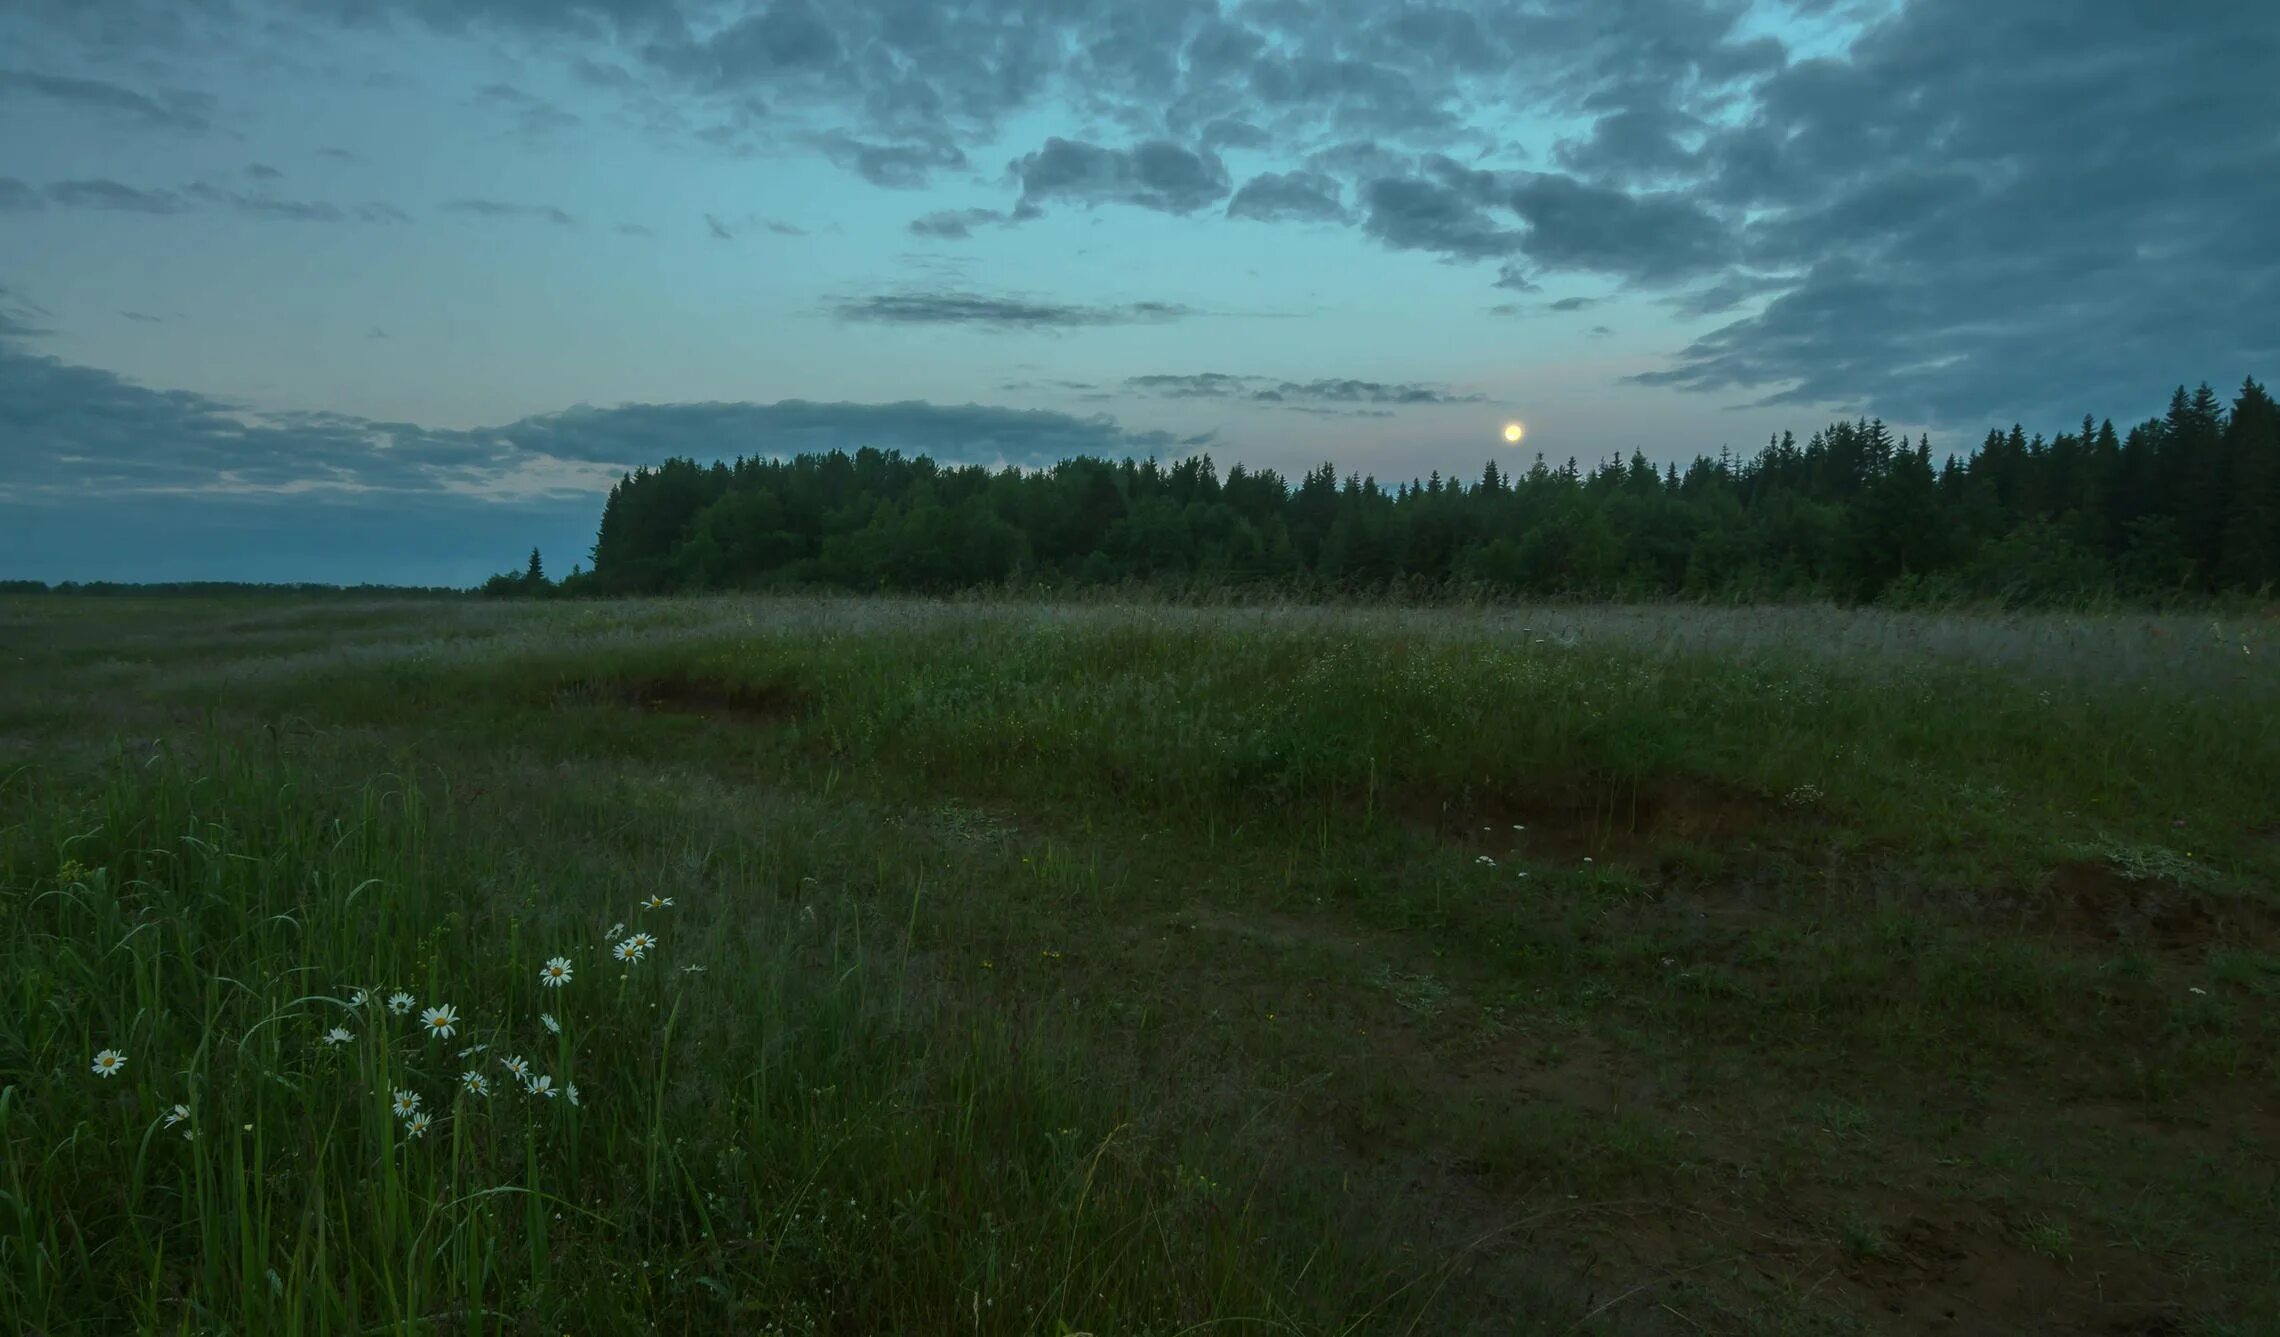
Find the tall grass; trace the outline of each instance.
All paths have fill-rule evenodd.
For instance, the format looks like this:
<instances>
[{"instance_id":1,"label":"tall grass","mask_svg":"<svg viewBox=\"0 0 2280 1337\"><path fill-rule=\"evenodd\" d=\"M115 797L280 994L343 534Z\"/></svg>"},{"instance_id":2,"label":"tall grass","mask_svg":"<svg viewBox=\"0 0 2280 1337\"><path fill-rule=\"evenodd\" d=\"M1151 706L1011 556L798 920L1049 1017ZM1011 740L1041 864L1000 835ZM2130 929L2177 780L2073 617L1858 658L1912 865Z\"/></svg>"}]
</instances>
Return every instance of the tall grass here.
<instances>
[{"instance_id":1,"label":"tall grass","mask_svg":"<svg viewBox=\"0 0 2280 1337\"><path fill-rule=\"evenodd\" d=\"M1263 1208L1235 1168L1196 1172L1175 1138L1134 1126L1089 1084L1078 1052L1041 1019L956 1012L908 964L925 897L914 887L905 924L883 926L824 896L790 906L765 855L725 881L630 882L620 866L577 880L499 882L497 853L408 774L332 789L286 759L214 743L185 754L120 755L92 789L21 771L8 779L0 858L0 1156L0 1321L8 1330L229 1332L722 1330L804 1332L1174 1332L1209 1318L1252 1317L1283 1331L1340 1327L1396 1284L1336 1257L1326 1221ZM611 926L618 921L658 941L637 963L613 960ZM450 1038L423 1033L421 1011L448 1003L459 1020ZM508 1057L551 1079L551 1096L513 1080ZM544 986L540 964L559 955L572 962L568 984ZM126 1055L116 1076L90 1070L103 1049ZM390 1109L400 1091L417 1095L421 1123Z\"/></svg>"}]
</instances>

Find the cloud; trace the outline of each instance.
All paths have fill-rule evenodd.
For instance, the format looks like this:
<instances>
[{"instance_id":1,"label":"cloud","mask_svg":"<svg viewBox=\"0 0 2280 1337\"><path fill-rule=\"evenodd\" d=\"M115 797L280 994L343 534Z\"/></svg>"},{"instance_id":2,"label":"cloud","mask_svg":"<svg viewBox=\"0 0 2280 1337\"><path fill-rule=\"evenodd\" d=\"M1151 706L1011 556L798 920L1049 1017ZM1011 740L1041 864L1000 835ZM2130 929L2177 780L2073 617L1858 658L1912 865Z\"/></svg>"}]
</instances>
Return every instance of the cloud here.
<instances>
[{"instance_id":1,"label":"cloud","mask_svg":"<svg viewBox=\"0 0 2280 1337\"><path fill-rule=\"evenodd\" d=\"M1174 214L1192 213L1225 197L1230 187L1228 172L1214 153L1193 151L1168 141L1150 139L1128 150L1111 149L1051 136L1042 148L1010 162L1008 170L1020 179L1023 206L1035 206L1056 198L1091 205L1116 202Z\"/></svg>"},{"instance_id":2,"label":"cloud","mask_svg":"<svg viewBox=\"0 0 2280 1337\"><path fill-rule=\"evenodd\" d=\"M521 217L538 218L562 226L573 226L575 221L572 215L557 206L514 203L479 198L450 201L440 206L444 211L488 217Z\"/></svg>"},{"instance_id":3,"label":"cloud","mask_svg":"<svg viewBox=\"0 0 2280 1337\"><path fill-rule=\"evenodd\" d=\"M1275 404L1304 403L1425 406L1484 402L1483 395L1454 393L1441 386L1423 383L1388 383L1352 378L1321 378L1306 382L1218 372L1183 374L1150 374L1126 378L1123 384L1130 391L1167 398L1202 398Z\"/></svg>"},{"instance_id":4,"label":"cloud","mask_svg":"<svg viewBox=\"0 0 2280 1337\"><path fill-rule=\"evenodd\" d=\"M656 462L676 453L703 457L749 451L783 455L867 446L925 453L939 460L1036 466L1081 454L1114 456L1150 452L1194 440L1159 431L1132 431L1106 416L1079 417L1059 412L972 404L938 405L923 401L858 403L787 400L771 404L739 403L628 405L605 409L582 407L530 418L494 430L497 436L521 449L564 460Z\"/></svg>"},{"instance_id":5,"label":"cloud","mask_svg":"<svg viewBox=\"0 0 2280 1337\"><path fill-rule=\"evenodd\" d=\"M1520 249L1524 239L1520 233L1499 227L1479 205L1449 186L1416 178L1383 178L1368 183L1363 192L1363 230L1391 249L1429 250L1460 259L1484 259L1512 254Z\"/></svg>"},{"instance_id":6,"label":"cloud","mask_svg":"<svg viewBox=\"0 0 2280 1337\"><path fill-rule=\"evenodd\" d=\"M1585 310L1596 304L1597 299L1577 296L1571 296L1547 303L1545 309L1554 312L1575 312Z\"/></svg>"},{"instance_id":7,"label":"cloud","mask_svg":"<svg viewBox=\"0 0 2280 1337\"><path fill-rule=\"evenodd\" d=\"M703 215L710 235L719 240L733 240L736 234L731 227L759 226L774 234L786 236L807 236L807 230L794 224L754 213L744 215L738 218L724 219L718 215L708 213Z\"/></svg>"},{"instance_id":8,"label":"cloud","mask_svg":"<svg viewBox=\"0 0 2280 1337\"><path fill-rule=\"evenodd\" d=\"M1168 322L1192 314L1188 308L1174 304L1147 301L1121 305L1080 305L991 296L948 290L935 290L876 295L840 303L833 309L840 319L893 324L947 324L1001 330L1058 328Z\"/></svg>"},{"instance_id":9,"label":"cloud","mask_svg":"<svg viewBox=\"0 0 2280 1337\"><path fill-rule=\"evenodd\" d=\"M244 171L247 176L257 180L274 180L281 179L285 174L278 169L261 163L252 163L247 165Z\"/></svg>"},{"instance_id":10,"label":"cloud","mask_svg":"<svg viewBox=\"0 0 2280 1337\"><path fill-rule=\"evenodd\" d=\"M815 142L835 165L854 172L876 185L894 189L917 189L925 186L934 170L963 167L968 162L965 153L953 144L941 139L925 139L903 143L877 143L863 141L843 132L835 131L817 137Z\"/></svg>"},{"instance_id":11,"label":"cloud","mask_svg":"<svg viewBox=\"0 0 2280 1337\"><path fill-rule=\"evenodd\" d=\"M352 206L351 211L359 221L375 223L403 223L411 221L409 215L395 206L384 202L368 202Z\"/></svg>"},{"instance_id":12,"label":"cloud","mask_svg":"<svg viewBox=\"0 0 2280 1337\"><path fill-rule=\"evenodd\" d=\"M970 237L972 228L986 224L1003 224L1011 221L1010 216L1002 211L983 208L938 211L924 215L907 223L907 230L915 235L943 239L964 239Z\"/></svg>"},{"instance_id":13,"label":"cloud","mask_svg":"<svg viewBox=\"0 0 2280 1337\"><path fill-rule=\"evenodd\" d=\"M179 90L169 91L155 98L109 82L15 70L0 70L0 96L29 96L110 113L133 125L197 133L210 129L213 100L209 95Z\"/></svg>"},{"instance_id":14,"label":"cloud","mask_svg":"<svg viewBox=\"0 0 2280 1337\"><path fill-rule=\"evenodd\" d=\"M154 324L164 323L163 318L138 311L122 310L118 314L125 319L139 323Z\"/></svg>"},{"instance_id":15,"label":"cloud","mask_svg":"<svg viewBox=\"0 0 2280 1337\"><path fill-rule=\"evenodd\" d=\"M354 163L362 161L357 155L346 149L337 147L327 146L319 149L318 154L338 161Z\"/></svg>"},{"instance_id":16,"label":"cloud","mask_svg":"<svg viewBox=\"0 0 2280 1337\"><path fill-rule=\"evenodd\" d=\"M1288 220L1344 221L1347 216L1336 180L1319 172L1297 171L1285 173L1263 173L1249 180L1230 200L1225 211L1228 218L1247 218L1269 222Z\"/></svg>"},{"instance_id":17,"label":"cloud","mask_svg":"<svg viewBox=\"0 0 2280 1337\"><path fill-rule=\"evenodd\" d=\"M265 197L251 197L201 182L185 188L183 194L209 204L230 209L249 216L292 221L339 221L348 215L333 204L278 200Z\"/></svg>"},{"instance_id":18,"label":"cloud","mask_svg":"<svg viewBox=\"0 0 2280 1337\"><path fill-rule=\"evenodd\" d=\"M44 201L36 190L23 181L7 177L0 177L0 212L33 210L44 207Z\"/></svg>"},{"instance_id":19,"label":"cloud","mask_svg":"<svg viewBox=\"0 0 2280 1337\"><path fill-rule=\"evenodd\" d=\"M181 197L170 191L145 191L106 179L89 179L50 183L47 196L57 203L73 207L157 214L184 213L189 207Z\"/></svg>"},{"instance_id":20,"label":"cloud","mask_svg":"<svg viewBox=\"0 0 2280 1337\"><path fill-rule=\"evenodd\" d=\"M471 105L508 111L512 114L515 133L531 143L543 142L560 133L583 124L583 118L564 110L549 101L508 84L494 83L479 87L471 99Z\"/></svg>"},{"instance_id":21,"label":"cloud","mask_svg":"<svg viewBox=\"0 0 2280 1337\"><path fill-rule=\"evenodd\" d=\"M1764 78L1747 113L1702 143L1702 196L1754 214L1739 237L1745 264L1681 308L1704 315L1771 291L1771 300L1679 350L1669 367L1637 377L1643 383L1752 396L1748 402L1830 404L1933 425L2102 411L2118 385L2169 384L2269 368L2280 356L2280 250L2269 242L2269 221L2280 214L2280 140L2272 135L2269 94L2251 71L2280 57L2280 35L2267 8L2198 0L2160 11L2118 0L1990 6L1919 0L1871 23L1843 58L1799 61Z\"/></svg>"},{"instance_id":22,"label":"cloud","mask_svg":"<svg viewBox=\"0 0 2280 1337\"><path fill-rule=\"evenodd\" d=\"M1508 204L1529 225L1522 250L1542 267L1613 273L1641 283L1658 283L1710 273L1736 257L1728 229L1700 205L1675 193L1636 195L1612 188L1588 185L1564 174L1523 173L1511 187Z\"/></svg>"},{"instance_id":23,"label":"cloud","mask_svg":"<svg viewBox=\"0 0 2280 1337\"><path fill-rule=\"evenodd\" d=\"M655 235L653 230L643 225L629 222L622 222L617 225L615 230L622 235L648 237Z\"/></svg>"}]
</instances>

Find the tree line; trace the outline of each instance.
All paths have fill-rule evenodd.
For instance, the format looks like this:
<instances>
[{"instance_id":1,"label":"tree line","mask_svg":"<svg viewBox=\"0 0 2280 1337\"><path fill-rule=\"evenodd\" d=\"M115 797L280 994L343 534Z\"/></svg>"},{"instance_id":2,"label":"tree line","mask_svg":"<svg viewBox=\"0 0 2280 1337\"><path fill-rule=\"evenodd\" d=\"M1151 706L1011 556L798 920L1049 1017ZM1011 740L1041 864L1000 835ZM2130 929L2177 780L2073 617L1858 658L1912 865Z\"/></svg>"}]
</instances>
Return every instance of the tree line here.
<instances>
[{"instance_id":1,"label":"tree line","mask_svg":"<svg viewBox=\"0 0 2280 1337\"><path fill-rule=\"evenodd\" d=\"M1232 467L1222 477L1207 454L1172 462L1077 457L1040 470L951 467L877 448L713 462L676 458L626 474L608 493L588 568L551 582L534 550L526 570L492 578L486 593L590 595L796 587L937 592L1016 586L1053 589L1133 583L1173 588L1271 587L1298 593L1473 593L1543 596L2041 603L2097 597L2171 601L2267 592L2280 582L2280 409L2253 378L2227 406L2209 386L2177 390L2166 413L2121 433L2092 417L2053 438L1992 429L1974 451L1935 462L1928 438L1896 437L1879 419L1832 423L1801 444L1786 431L1749 458L1727 451L1658 470L1641 454L1509 472L1492 459L1475 480L1431 476L1391 486L1323 463L1292 484L1273 470Z\"/></svg>"}]
</instances>

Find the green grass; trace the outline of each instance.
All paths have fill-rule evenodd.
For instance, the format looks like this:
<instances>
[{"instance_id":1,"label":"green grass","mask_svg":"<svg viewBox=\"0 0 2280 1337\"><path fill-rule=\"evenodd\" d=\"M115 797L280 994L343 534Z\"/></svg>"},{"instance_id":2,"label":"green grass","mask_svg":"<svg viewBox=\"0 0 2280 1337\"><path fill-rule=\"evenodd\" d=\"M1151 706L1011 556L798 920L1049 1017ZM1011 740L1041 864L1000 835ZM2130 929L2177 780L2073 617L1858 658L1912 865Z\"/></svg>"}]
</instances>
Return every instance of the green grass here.
<instances>
[{"instance_id":1,"label":"green grass","mask_svg":"<svg viewBox=\"0 0 2280 1337\"><path fill-rule=\"evenodd\" d=\"M581 606L47 599L0 606L0 1293L0 1321L61 1332L1106 1332L1908 1331L1945 1305L2012 1330L2141 1322L2215 1334L2280 1326L2280 897L2280 648L2267 624L1688 610L1204 610L706 599ZM360 987L458 1009L451 1040L350 996ZM518 1053L581 1100L528 1095L499 1055ZM618 922L660 941L630 967L609 958ZM418 1138L388 1108L402 1089L434 1119ZM569 956L571 983L542 988L540 963ZM102 1048L128 1056L118 1077L88 1070Z\"/></svg>"}]
</instances>

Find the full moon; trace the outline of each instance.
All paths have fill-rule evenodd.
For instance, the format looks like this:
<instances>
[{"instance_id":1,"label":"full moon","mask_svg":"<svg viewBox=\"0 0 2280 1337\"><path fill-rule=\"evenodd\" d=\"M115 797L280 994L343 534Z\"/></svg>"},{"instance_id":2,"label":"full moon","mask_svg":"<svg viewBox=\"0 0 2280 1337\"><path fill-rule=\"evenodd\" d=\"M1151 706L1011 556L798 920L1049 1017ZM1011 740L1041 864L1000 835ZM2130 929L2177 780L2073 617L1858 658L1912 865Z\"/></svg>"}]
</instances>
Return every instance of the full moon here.
<instances>
[{"instance_id":1,"label":"full moon","mask_svg":"<svg viewBox=\"0 0 2280 1337\"><path fill-rule=\"evenodd\" d=\"M1518 443L1524 437L1524 428L1520 422L1509 422L1502 428L1502 437L1508 443Z\"/></svg>"}]
</instances>

